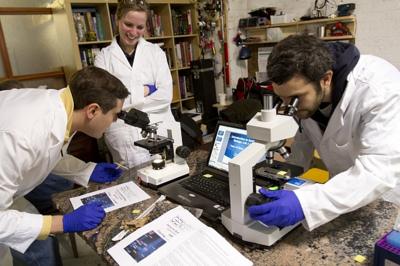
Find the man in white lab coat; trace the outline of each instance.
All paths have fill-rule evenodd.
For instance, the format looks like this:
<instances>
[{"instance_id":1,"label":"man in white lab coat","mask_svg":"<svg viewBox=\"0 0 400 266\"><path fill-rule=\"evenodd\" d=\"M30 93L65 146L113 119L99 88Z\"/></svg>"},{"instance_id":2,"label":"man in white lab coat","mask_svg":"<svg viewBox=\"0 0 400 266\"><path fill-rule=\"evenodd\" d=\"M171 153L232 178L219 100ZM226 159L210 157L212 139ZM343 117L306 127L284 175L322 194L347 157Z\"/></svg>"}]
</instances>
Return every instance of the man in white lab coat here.
<instances>
[{"instance_id":1,"label":"man in white lab coat","mask_svg":"<svg viewBox=\"0 0 400 266\"><path fill-rule=\"evenodd\" d=\"M299 35L286 38L275 46L269 58L267 67L268 77L272 80L274 91L286 104L295 96L300 100L296 115L301 121L302 130L296 134L290 161L308 169L312 161L314 149L317 150L330 175L330 180L324 184L316 184L293 191L282 190L273 192L262 189L260 193L275 200L262 205L249 207L250 216L269 225L285 226L294 224L304 219L303 225L310 231L334 219L340 215L357 209L368 204L396 186L400 177L400 143L398 139L400 132L400 72L388 62L375 56L361 55L354 45L347 43L326 43L312 36Z\"/></svg>"},{"instance_id":2,"label":"man in white lab coat","mask_svg":"<svg viewBox=\"0 0 400 266\"><path fill-rule=\"evenodd\" d=\"M43 181L55 167L58 174L74 172L72 180L81 185L87 185L87 181L104 182L113 180L121 174L113 165L87 165L72 158L63 160L59 163L63 155L62 148L74 132L79 131L93 137L99 138L110 124L117 119L117 115L121 110L124 100L129 93L123 84L116 78L104 70L92 66L79 71L73 75L67 88L60 90L24 89L4 91L0 92L0 125L0 157L2 161L0 168L0 266L9 246L23 254L36 239L46 239L49 234L64 232L78 232L93 229L101 222L105 215L103 208L97 203L86 204L74 211L63 216L44 216L37 213L31 204L22 200L24 196ZM52 250L43 250L45 254ZM79 169L84 172L78 174Z\"/></svg>"},{"instance_id":3,"label":"man in white lab coat","mask_svg":"<svg viewBox=\"0 0 400 266\"><path fill-rule=\"evenodd\" d=\"M129 90L131 94L124 103L124 109L135 108L148 114L151 123L162 122L159 126L158 135L167 136L167 129L171 129L175 145L182 145L180 126L175 120L170 109L172 97L172 78L166 56L159 45L148 42L143 37L146 31L146 23L149 12L149 8L146 2L142 1L120 1L117 6L116 17L116 26L119 32L110 45L102 49L95 59L95 66L103 68L121 80ZM140 129L119 122L112 124L105 134L105 141L115 161L121 161L128 166L132 167L150 160L150 156L147 150L134 145L134 141L141 139Z\"/></svg>"}]
</instances>

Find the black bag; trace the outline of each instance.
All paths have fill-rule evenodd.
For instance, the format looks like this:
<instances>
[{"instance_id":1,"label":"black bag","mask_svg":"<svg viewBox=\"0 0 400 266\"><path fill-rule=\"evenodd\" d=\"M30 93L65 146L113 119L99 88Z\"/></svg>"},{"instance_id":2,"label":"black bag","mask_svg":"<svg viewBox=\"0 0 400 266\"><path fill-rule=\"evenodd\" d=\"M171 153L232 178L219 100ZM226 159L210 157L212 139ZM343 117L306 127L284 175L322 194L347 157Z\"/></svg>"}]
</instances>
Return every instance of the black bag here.
<instances>
[{"instance_id":1,"label":"black bag","mask_svg":"<svg viewBox=\"0 0 400 266\"><path fill-rule=\"evenodd\" d=\"M198 146L202 145L202 132L196 122L187 114L180 114L180 116L178 120L180 122L182 138L182 143L183 145L188 147L192 150L196 149Z\"/></svg>"},{"instance_id":2,"label":"black bag","mask_svg":"<svg viewBox=\"0 0 400 266\"><path fill-rule=\"evenodd\" d=\"M261 110L262 106L261 102L257 99L242 99L244 100L240 100L233 103L228 107L220 112L220 116L222 120L234 123L245 125L255 114Z\"/></svg>"}]
</instances>

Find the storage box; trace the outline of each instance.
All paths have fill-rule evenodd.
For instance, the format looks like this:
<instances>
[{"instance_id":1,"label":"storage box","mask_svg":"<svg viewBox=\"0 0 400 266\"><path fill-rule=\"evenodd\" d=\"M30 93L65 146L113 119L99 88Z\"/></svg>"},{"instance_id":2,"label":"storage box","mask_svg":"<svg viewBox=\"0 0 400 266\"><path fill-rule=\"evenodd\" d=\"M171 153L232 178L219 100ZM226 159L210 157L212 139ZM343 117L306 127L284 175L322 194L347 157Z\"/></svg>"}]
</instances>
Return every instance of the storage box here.
<instances>
[{"instance_id":1,"label":"storage box","mask_svg":"<svg viewBox=\"0 0 400 266\"><path fill-rule=\"evenodd\" d=\"M288 18L287 14L283 14L281 15L271 15L270 18L271 24L285 23L289 22L288 19Z\"/></svg>"}]
</instances>

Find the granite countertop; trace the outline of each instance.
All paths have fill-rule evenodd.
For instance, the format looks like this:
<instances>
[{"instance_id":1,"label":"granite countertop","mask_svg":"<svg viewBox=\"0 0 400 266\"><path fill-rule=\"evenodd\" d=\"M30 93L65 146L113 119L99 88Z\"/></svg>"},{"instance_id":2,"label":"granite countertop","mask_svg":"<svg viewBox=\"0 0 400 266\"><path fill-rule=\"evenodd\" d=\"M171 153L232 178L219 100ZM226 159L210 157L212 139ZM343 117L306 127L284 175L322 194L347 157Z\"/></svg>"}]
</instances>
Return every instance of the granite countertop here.
<instances>
[{"instance_id":1,"label":"granite countertop","mask_svg":"<svg viewBox=\"0 0 400 266\"><path fill-rule=\"evenodd\" d=\"M360 264L354 261L355 255L361 255L367 258L365 264L372 264L373 260L374 245L377 240L392 228L397 215L397 211L393 204L378 200L354 212L343 215L332 221L310 232L300 226L293 230L271 247L262 248L246 245L234 239L222 224L212 224L207 221L202 221L214 228L244 255L256 265L351 265ZM109 265L117 265L106 250L116 243L109 240L120 231L121 221L134 219L138 215L131 212L137 209L144 210L158 198L157 192L145 187L141 188L152 197L142 202L125 207L107 214L100 227L79 234ZM88 188L81 188L60 193L54 195L53 201L57 209L64 213L72 211L72 207L70 203L69 198L105 188L116 184L133 180L132 177L136 177L136 170L133 169L125 172L122 178L110 184L90 184ZM203 150L192 152L187 160L192 174L202 170L208 153ZM150 221L178 205L166 200L159 204L149 215Z\"/></svg>"}]
</instances>

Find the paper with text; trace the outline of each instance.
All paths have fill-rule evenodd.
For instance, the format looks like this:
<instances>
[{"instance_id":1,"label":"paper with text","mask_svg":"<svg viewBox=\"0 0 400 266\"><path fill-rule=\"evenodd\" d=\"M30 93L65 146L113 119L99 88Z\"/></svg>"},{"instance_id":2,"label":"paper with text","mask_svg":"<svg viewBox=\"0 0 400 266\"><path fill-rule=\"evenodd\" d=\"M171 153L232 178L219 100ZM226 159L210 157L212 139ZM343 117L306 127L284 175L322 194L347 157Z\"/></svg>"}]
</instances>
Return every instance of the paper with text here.
<instances>
[{"instance_id":1,"label":"paper with text","mask_svg":"<svg viewBox=\"0 0 400 266\"><path fill-rule=\"evenodd\" d=\"M101 203L103 208L104 208L105 212L109 212L135 203L145 200L151 197L132 181L124 183L104 189L96 191L75 197L70 199L72 205L74 209L76 209L85 204L93 202L97 202Z\"/></svg>"},{"instance_id":2,"label":"paper with text","mask_svg":"<svg viewBox=\"0 0 400 266\"><path fill-rule=\"evenodd\" d=\"M224 265L228 266L237 265L243 266L252 265L252 262L239 253L235 248L213 229L207 226L182 207L178 206L164 214L152 222L137 230L109 249L108 252L119 265L157 265L162 266L171 265L212 265L219 266Z\"/></svg>"}]
</instances>

